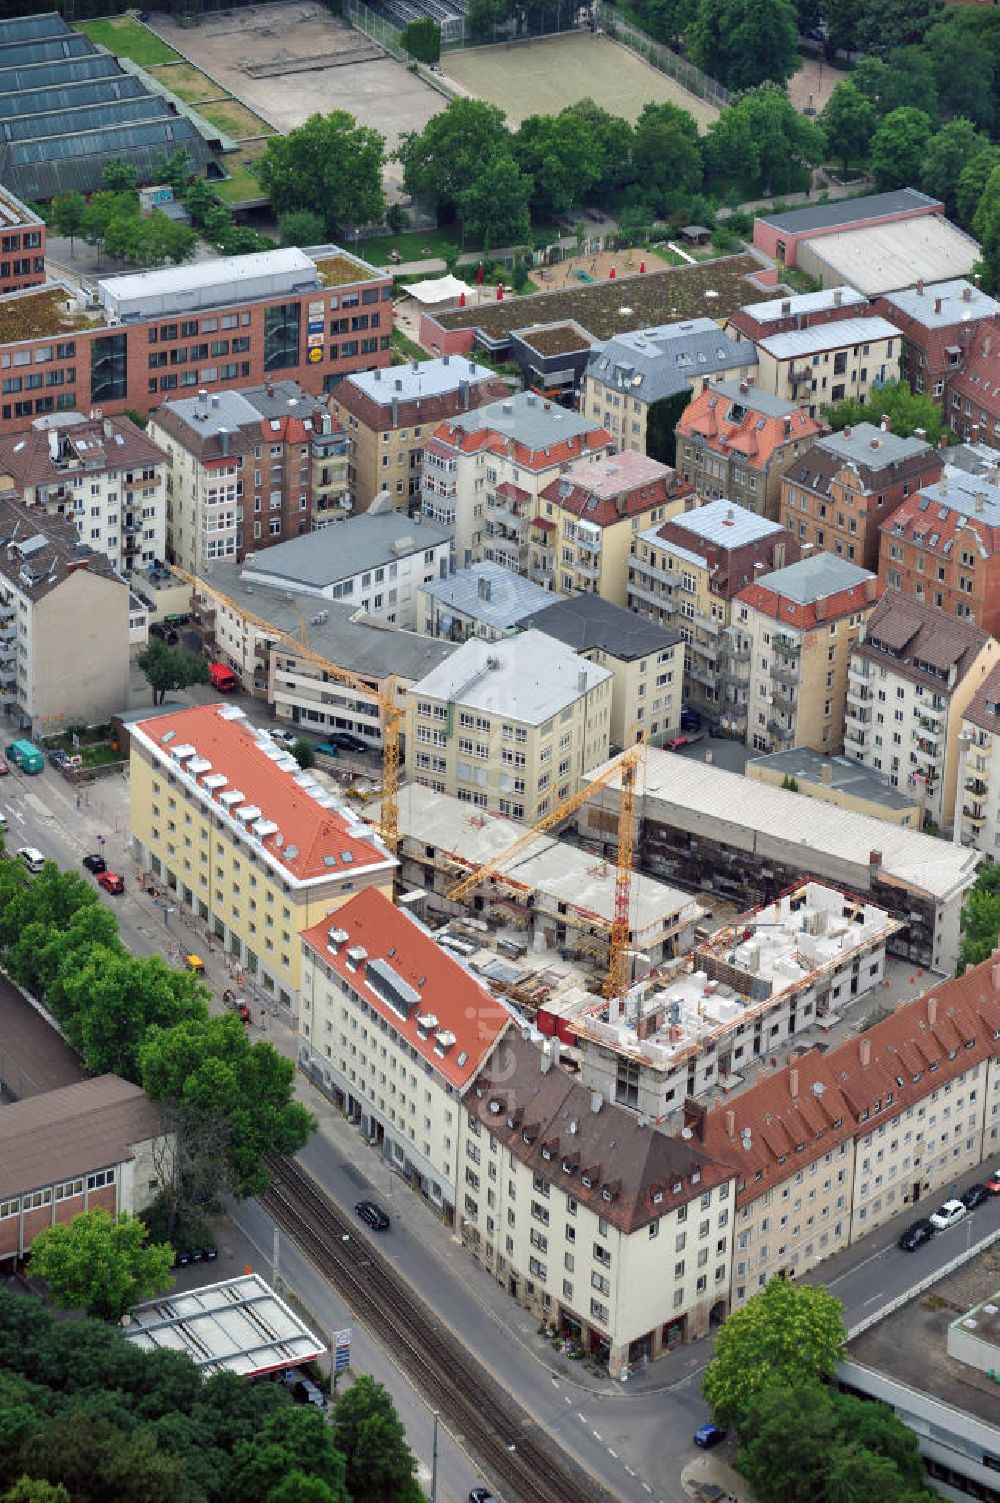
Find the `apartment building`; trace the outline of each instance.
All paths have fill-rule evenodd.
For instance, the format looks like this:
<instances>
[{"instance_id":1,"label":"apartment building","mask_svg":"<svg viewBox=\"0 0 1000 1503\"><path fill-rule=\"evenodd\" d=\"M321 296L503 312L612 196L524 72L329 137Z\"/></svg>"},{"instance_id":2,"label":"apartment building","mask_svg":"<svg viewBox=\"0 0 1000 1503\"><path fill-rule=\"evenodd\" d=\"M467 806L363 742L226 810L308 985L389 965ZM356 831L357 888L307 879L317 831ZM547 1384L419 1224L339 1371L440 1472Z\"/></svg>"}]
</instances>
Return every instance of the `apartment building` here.
<instances>
[{"instance_id":1,"label":"apartment building","mask_svg":"<svg viewBox=\"0 0 1000 1503\"><path fill-rule=\"evenodd\" d=\"M755 342L771 335L799 330L863 315L869 307L868 299L850 286L841 286L798 295L787 293L774 299L746 305L729 315L724 327L731 336Z\"/></svg>"},{"instance_id":2,"label":"apartment building","mask_svg":"<svg viewBox=\"0 0 1000 1503\"><path fill-rule=\"evenodd\" d=\"M536 515L530 526L528 576L566 596L589 592L623 608L626 604L628 562L635 533L679 514L695 503L694 489L671 468L632 450L574 463L540 492Z\"/></svg>"},{"instance_id":3,"label":"apartment building","mask_svg":"<svg viewBox=\"0 0 1000 1503\"><path fill-rule=\"evenodd\" d=\"M444 951L419 921L373 886L349 898L332 920L324 919L302 934L302 980L299 1019L299 1065L410 1186L418 1190L448 1225L454 1224L470 1156L462 1148L464 1108L461 1099L512 1022L510 1012L457 959Z\"/></svg>"},{"instance_id":4,"label":"apartment building","mask_svg":"<svg viewBox=\"0 0 1000 1503\"><path fill-rule=\"evenodd\" d=\"M604 426L619 450L635 450L661 459L666 435L657 419L662 410L657 406L693 389L703 379L746 379L754 376L758 359L752 343L724 334L713 319L706 317L621 334L594 346L583 377L580 410Z\"/></svg>"},{"instance_id":5,"label":"apartment building","mask_svg":"<svg viewBox=\"0 0 1000 1503\"><path fill-rule=\"evenodd\" d=\"M626 998L596 1001L569 1021L583 1084L651 1119L670 1121L688 1102L720 1089L726 1092L744 1087L751 1073L808 1029L832 1027L847 1006L882 985L887 944L902 926L883 909L836 888L806 880L719 930L680 964L664 966L659 976L635 985Z\"/></svg>"},{"instance_id":6,"label":"apartment building","mask_svg":"<svg viewBox=\"0 0 1000 1503\"><path fill-rule=\"evenodd\" d=\"M5 187L0 189L0 295L45 283L46 224L43 219Z\"/></svg>"},{"instance_id":7,"label":"apartment building","mask_svg":"<svg viewBox=\"0 0 1000 1503\"><path fill-rule=\"evenodd\" d=\"M684 680L685 646L680 632L637 617L630 611L599 598L579 595L557 602L535 614L530 625L547 636L555 638L587 660L607 669L613 674L610 733L612 745L623 748L646 736L652 744L661 744L679 732Z\"/></svg>"},{"instance_id":8,"label":"apartment building","mask_svg":"<svg viewBox=\"0 0 1000 1503\"><path fill-rule=\"evenodd\" d=\"M166 402L152 413L147 431L167 456L167 558L191 573L202 574L208 564L267 548L346 514L344 501L347 490L347 438L320 404L293 381L280 382L211 394L204 388L195 397Z\"/></svg>"},{"instance_id":9,"label":"apartment building","mask_svg":"<svg viewBox=\"0 0 1000 1503\"><path fill-rule=\"evenodd\" d=\"M516 1301L590 1354L607 1361L611 1377L619 1377L630 1364L656 1358L680 1344L705 1335L727 1313L734 1188L729 1167L713 1161L690 1142L673 1138L585 1088L559 1067L556 1041L542 1051L515 1031L508 1034L464 1098L466 1173L462 1211L462 1241Z\"/></svg>"},{"instance_id":10,"label":"apartment building","mask_svg":"<svg viewBox=\"0 0 1000 1503\"><path fill-rule=\"evenodd\" d=\"M716 387L705 386L682 413L676 428L678 470L704 500L723 499L775 521L779 518L781 476L798 456L806 452L823 430L819 422L792 402L778 398L746 382L720 382Z\"/></svg>"},{"instance_id":11,"label":"apartment building","mask_svg":"<svg viewBox=\"0 0 1000 1503\"><path fill-rule=\"evenodd\" d=\"M551 604L551 593L542 586L497 563L484 561L462 569L451 569L446 577L423 585L418 593L417 630L430 636L460 643L473 635L492 642L516 630L536 613Z\"/></svg>"},{"instance_id":12,"label":"apartment building","mask_svg":"<svg viewBox=\"0 0 1000 1503\"><path fill-rule=\"evenodd\" d=\"M731 625L733 597L758 576L798 560L800 552L796 538L777 523L721 500L707 502L635 537L628 569L627 603L630 610L679 632L685 644L684 699L715 723L725 720L728 732L744 734L749 665L743 657L730 661L724 652L727 628Z\"/></svg>"},{"instance_id":13,"label":"apartment building","mask_svg":"<svg viewBox=\"0 0 1000 1503\"><path fill-rule=\"evenodd\" d=\"M331 391L348 372L390 364L391 278L346 251L330 245L307 251L289 248L101 279L92 294L60 281L0 296L0 434L21 431L34 416L75 410L96 418L133 410L145 415L174 392L229 389L235 382L253 384L280 377L295 379L313 396Z\"/></svg>"},{"instance_id":14,"label":"apartment building","mask_svg":"<svg viewBox=\"0 0 1000 1503\"><path fill-rule=\"evenodd\" d=\"M397 510L419 510L425 442L441 422L509 396L511 388L489 368L460 355L445 355L441 358L351 374L339 384L329 399L330 411L348 435L350 444L349 479L355 510L364 510L379 491L388 489Z\"/></svg>"},{"instance_id":15,"label":"apartment building","mask_svg":"<svg viewBox=\"0 0 1000 1503\"><path fill-rule=\"evenodd\" d=\"M130 590L107 556L79 540L76 524L68 517L50 516L0 496L0 707L20 728L38 736L56 734L74 724L101 725L128 703Z\"/></svg>"},{"instance_id":16,"label":"apartment building","mask_svg":"<svg viewBox=\"0 0 1000 1503\"><path fill-rule=\"evenodd\" d=\"M914 286L883 294L875 304L875 311L897 327L904 337L905 378L913 391L923 392L941 402L952 376L961 371L981 325L1000 316L1000 303L964 277L926 284L919 279Z\"/></svg>"},{"instance_id":17,"label":"apartment building","mask_svg":"<svg viewBox=\"0 0 1000 1503\"><path fill-rule=\"evenodd\" d=\"M995 860L1000 846L1000 668L994 668L967 705L963 713L962 736L959 742L960 755L964 753L964 765L960 764L958 793L961 798L960 833L961 845L974 848L991 860Z\"/></svg>"},{"instance_id":18,"label":"apartment building","mask_svg":"<svg viewBox=\"0 0 1000 1503\"><path fill-rule=\"evenodd\" d=\"M966 709L1000 659L1000 643L970 622L956 620L937 608L908 599L894 590L887 590L870 614L851 652L845 719L845 753L863 764L888 775L891 784L918 793L927 818L939 827L950 827L955 816L956 792L961 766L959 739Z\"/></svg>"},{"instance_id":19,"label":"apartment building","mask_svg":"<svg viewBox=\"0 0 1000 1503\"><path fill-rule=\"evenodd\" d=\"M343 806L264 731L255 729L236 705L209 704L165 713L130 726L130 818L134 856L142 873L205 926L247 977L286 1008L291 1008L300 988L302 935L362 889L377 885L391 897L395 862L377 835Z\"/></svg>"},{"instance_id":20,"label":"apartment building","mask_svg":"<svg viewBox=\"0 0 1000 1503\"><path fill-rule=\"evenodd\" d=\"M45 429L33 428L18 436L0 439L0 486L30 508L37 508L48 516L62 516L74 522L79 539L96 552L105 553L116 570L125 576L165 559L166 522L164 482L166 460L162 449L127 417L72 421Z\"/></svg>"},{"instance_id":21,"label":"apartment building","mask_svg":"<svg viewBox=\"0 0 1000 1503\"><path fill-rule=\"evenodd\" d=\"M613 675L540 631L529 630L495 643L470 638L441 667L431 671L407 692L407 777L476 807L530 822L576 791L585 772L606 758L610 744Z\"/></svg>"},{"instance_id":22,"label":"apartment building","mask_svg":"<svg viewBox=\"0 0 1000 1503\"><path fill-rule=\"evenodd\" d=\"M781 483L780 516L785 527L803 543L833 553L878 572L882 526L903 500L924 486L939 480L944 466L944 453L930 445L921 431L906 439L893 434L886 423L878 426L865 422L818 438L812 447L784 473Z\"/></svg>"},{"instance_id":23,"label":"apartment building","mask_svg":"<svg viewBox=\"0 0 1000 1503\"><path fill-rule=\"evenodd\" d=\"M959 369L952 372L946 384L944 403L945 418L953 432L965 440L989 444L994 450L1000 447L1000 343L1000 314L980 323L971 337L966 355Z\"/></svg>"},{"instance_id":24,"label":"apartment building","mask_svg":"<svg viewBox=\"0 0 1000 1503\"><path fill-rule=\"evenodd\" d=\"M940 479L908 497L881 527L879 586L900 591L910 599L930 605L994 635L1000 634L1000 478L966 472L947 464Z\"/></svg>"},{"instance_id":25,"label":"apartment building","mask_svg":"<svg viewBox=\"0 0 1000 1503\"><path fill-rule=\"evenodd\" d=\"M437 425L425 447L421 504L425 518L454 530L454 553L460 566L486 558L526 574L530 557L547 545L547 530L535 527L539 493L572 463L596 458L612 449L610 434L587 418L530 393L520 393ZM548 583L535 571L536 582Z\"/></svg>"},{"instance_id":26,"label":"apartment building","mask_svg":"<svg viewBox=\"0 0 1000 1503\"><path fill-rule=\"evenodd\" d=\"M364 513L306 536L300 536L244 558L242 577L251 588L259 584L283 588L288 594L309 596L314 602L345 601L374 619L409 630L416 628L418 591L423 584L447 574L451 547L451 530L425 521L419 516L410 519L396 512L387 493L383 492Z\"/></svg>"},{"instance_id":27,"label":"apartment building","mask_svg":"<svg viewBox=\"0 0 1000 1503\"><path fill-rule=\"evenodd\" d=\"M749 661L746 744L757 751L770 752L803 745L821 752L839 751L843 743L845 702L851 650L879 595L877 576L832 554L812 554L760 578L739 593L734 609L735 622L730 634L732 650Z\"/></svg>"},{"instance_id":28,"label":"apartment building","mask_svg":"<svg viewBox=\"0 0 1000 1503\"><path fill-rule=\"evenodd\" d=\"M865 401L876 388L897 377L903 341L897 328L882 317L857 317L766 336L757 341L759 384L764 391L807 410L812 417L821 417L824 407L848 398Z\"/></svg>"},{"instance_id":29,"label":"apartment building","mask_svg":"<svg viewBox=\"0 0 1000 1503\"><path fill-rule=\"evenodd\" d=\"M995 1036L1000 1027L1000 966L994 957L959 977L939 982L927 994L899 1007L890 1017L823 1054L812 1050L741 1094L703 1114L692 1110L690 1123L697 1146L732 1166L736 1173L732 1305L741 1305L776 1275L798 1277L910 1206L933 1204L964 1173L996 1152L1000 1081L995 1058Z\"/></svg>"}]
</instances>

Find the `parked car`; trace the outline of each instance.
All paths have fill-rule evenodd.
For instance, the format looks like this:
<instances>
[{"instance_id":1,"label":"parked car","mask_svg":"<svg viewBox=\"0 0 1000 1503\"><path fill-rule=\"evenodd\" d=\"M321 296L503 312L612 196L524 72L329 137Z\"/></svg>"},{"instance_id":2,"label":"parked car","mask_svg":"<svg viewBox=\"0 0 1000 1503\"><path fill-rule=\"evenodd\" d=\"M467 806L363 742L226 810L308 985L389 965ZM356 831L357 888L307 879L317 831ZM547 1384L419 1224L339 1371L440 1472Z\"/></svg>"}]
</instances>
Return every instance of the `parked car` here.
<instances>
[{"instance_id":1,"label":"parked car","mask_svg":"<svg viewBox=\"0 0 1000 1503\"><path fill-rule=\"evenodd\" d=\"M477 1486L470 1490L468 1497L468 1503L498 1503L498 1501L493 1493L486 1486Z\"/></svg>"},{"instance_id":2,"label":"parked car","mask_svg":"<svg viewBox=\"0 0 1000 1503\"><path fill-rule=\"evenodd\" d=\"M683 735L679 735L664 743L664 749L673 752L677 752L692 744L690 737Z\"/></svg>"},{"instance_id":3,"label":"parked car","mask_svg":"<svg viewBox=\"0 0 1000 1503\"><path fill-rule=\"evenodd\" d=\"M42 871L45 863L45 856L37 848L29 847L18 848L17 855L30 873L36 874Z\"/></svg>"},{"instance_id":4,"label":"parked car","mask_svg":"<svg viewBox=\"0 0 1000 1503\"><path fill-rule=\"evenodd\" d=\"M185 969L200 975L204 973L205 969L204 962L201 957L193 953L185 956Z\"/></svg>"},{"instance_id":5,"label":"parked car","mask_svg":"<svg viewBox=\"0 0 1000 1503\"><path fill-rule=\"evenodd\" d=\"M374 1202L369 1200L364 1200L355 1204L355 1214L375 1231L382 1231L390 1228L390 1219L386 1212Z\"/></svg>"},{"instance_id":6,"label":"parked car","mask_svg":"<svg viewBox=\"0 0 1000 1503\"><path fill-rule=\"evenodd\" d=\"M365 741L351 733L338 731L331 733L328 739L334 746L347 751L358 753L363 753L369 751L369 745Z\"/></svg>"},{"instance_id":7,"label":"parked car","mask_svg":"<svg viewBox=\"0 0 1000 1503\"><path fill-rule=\"evenodd\" d=\"M685 732L700 731L702 722L700 712L693 709L686 708L682 708L680 718L680 729Z\"/></svg>"},{"instance_id":8,"label":"parked car","mask_svg":"<svg viewBox=\"0 0 1000 1503\"><path fill-rule=\"evenodd\" d=\"M101 854L93 853L84 857L82 863L86 869L96 876L107 871L107 866L105 858Z\"/></svg>"},{"instance_id":9,"label":"parked car","mask_svg":"<svg viewBox=\"0 0 1000 1503\"><path fill-rule=\"evenodd\" d=\"M971 1186L963 1192L960 1198L967 1210L972 1210L989 1199L990 1191L985 1184L978 1183Z\"/></svg>"},{"instance_id":10,"label":"parked car","mask_svg":"<svg viewBox=\"0 0 1000 1503\"><path fill-rule=\"evenodd\" d=\"M986 1183L987 1188L991 1195L996 1194L1000 1194L1000 1165L989 1173Z\"/></svg>"},{"instance_id":11,"label":"parked car","mask_svg":"<svg viewBox=\"0 0 1000 1503\"><path fill-rule=\"evenodd\" d=\"M300 738L296 733L280 728L274 728L270 730L271 739L278 744L290 748L294 746Z\"/></svg>"},{"instance_id":12,"label":"parked car","mask_svg":"<svg viewBox=\"0 0 1000 1503\"><path fill-rule=\"evenodd\" d=\"M48 752L48 759L51 765L59 769L66 768L69 764L69 755L64 751L60 749L56 749Z\"/></svg>"},{"instance_id":13,"label":"parked car","mask_svg":"<svg viewBox=\"0 0 1000 1503\"><path fill-rule=\"evenodd\" d=\"M937 1231L948 1229L963 1219L967 1214L967 1208L960 1199L949 1199L930 1216L931 1223Z\"/></svg>"},{"instance_id":14,"label":"parked car","mask_svg":"<svg viewBox=\"0 0 1000 1503\"><path fill-rule=\"evenodd\" d=\"M295 1368L284 1371L281 1375L281 1382L291 1393L297 1403L307 1403L324 1410L328 1404L327 1397L315 1382Z\"/></svg>"},{"instance_id":15,"label":"parked car","mask_svg":"<svg viewBox=\"0 0 1000 1503\"><path fill-rule=\"evenodd\" d=\"M213 1261L217 1259L218 1253L217 1247L211 1243L203 1246L194 1246L175 1251L174 1268L187 1266L205 1261Z\"/></svg>"},{"instance_id":16,"label":"parked car","mask_svg":"<svg viewBox=\"0 0 1000 1503\"><path fill-rule=\"evenodd\" d=\"M903 1250L912 1251L926 1243L935 1234L935 1228L927 1218L921 1218L910 1225L901 1235L898 1240L898 1246Z\"/></svg>"},{"instance_id":17,"label":"parked car","mask_svg":"<svg viewBox=\"0 0 1000 1503\"><path fill-rule=\"evenodd\" d=\"M105 869L97 874L97 882L100 887L110 894L115 895L122 895L125 890L125 881L121 875Z\"/></svg>"},{"instance_id":18,"label":"parked car","mask_svg":"<svg viewBox=\"0 0 1000 1503\"><path fill-rule=\"evenodd\" d=\"M700 1427L695 1433L693 1438L696 1446L703 1449L712 1449L726 1439L727 1431L712 1422L708 1422Z\"/></svg>"},{"instance_id":19,"label":"parked car","mask_svg":"<svg viewBox=\"0 0 1000 1503\"><path fill-rule=\"evenodd\" d=\"M313 749L316 754L332 758L339 758L339 748L330 741L325 741L315 745Z\"/></svg>"}]
</instances>

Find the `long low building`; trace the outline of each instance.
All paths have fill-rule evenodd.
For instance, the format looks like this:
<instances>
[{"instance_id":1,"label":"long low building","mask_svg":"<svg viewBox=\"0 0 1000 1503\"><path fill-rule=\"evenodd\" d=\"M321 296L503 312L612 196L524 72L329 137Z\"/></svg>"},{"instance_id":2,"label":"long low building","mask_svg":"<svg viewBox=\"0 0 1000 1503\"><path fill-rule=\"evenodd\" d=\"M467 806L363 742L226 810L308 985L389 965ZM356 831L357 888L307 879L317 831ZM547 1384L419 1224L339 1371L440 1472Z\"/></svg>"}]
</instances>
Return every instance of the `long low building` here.
<instances>
[{"instance_id":1,"label":"long low building","mask_svg":"<svg viewBox=\"0 0 1000 1503\"><path fill-rule=\"evenodd\" d=\"M950 975L957 963L961 906L975 875L979 854L927 835L845 810L663 750L649 749L637 799L640 868L650 875L714 892L748 908L770 900L805 874L866 896L904 923L889 946L915 963ZM620 773L582 807L577 819L581 836L611 851L616 843ZM585 781L601 774L599 767L584 775Z\"/></svg>"}]
</instances>

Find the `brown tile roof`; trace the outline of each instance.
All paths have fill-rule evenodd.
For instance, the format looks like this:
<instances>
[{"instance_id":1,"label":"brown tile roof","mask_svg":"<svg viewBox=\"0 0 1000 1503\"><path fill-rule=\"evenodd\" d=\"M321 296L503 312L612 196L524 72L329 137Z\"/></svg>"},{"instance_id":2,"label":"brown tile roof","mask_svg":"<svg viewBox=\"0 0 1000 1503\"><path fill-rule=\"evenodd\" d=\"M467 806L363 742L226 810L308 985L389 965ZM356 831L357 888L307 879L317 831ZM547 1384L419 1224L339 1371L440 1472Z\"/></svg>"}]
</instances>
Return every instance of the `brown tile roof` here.
<instances>
[{"instance_id":1,"label":"brown tile roof","mask_svg":"<svg viewBox=\"0 0 1000 1503\"><path fill-rule=\"evenodd\" d=\"M106 554L96 552L79 540L75 524L68 517L47 514L39 508L25 506L6 497L0 497L0 575L11 582L15 589L33 601L40 600L63 582L69 574L80 568L112 580L120 578Z\"/></svg>"},{"instance_id":2,"label":"brown tile roof","mask_svg":"<svg viewBox=\"0 0 1000 1503\"><path fill-rule=\"evenodd\" d=\"M994 734L1000 734L1000 665L997 665L988 675L963 712L963 718Z\"/></svg>"},{"instance_id":3,"label":"brown tile roof","mask_svg":"<svg viewBox=\"0 0 1000 1503\"><path fill-rule=\"evenodd\" d=\"M846 1139L865 1134L881 1121L891 1119L964 1071L996 1054L1000 1029L1000 966L993 958L957 977L940 983L874 1027L825 1054L813 1050L706 1114L699 1134L704 1151L738 1170L737 1205L752 1201Z\"/></svg>"},{"instance_id":4,"label":"brown tile roof","mask_svg":"<svg viewBox=\"0 0 1000 1503\"><path fill-rule=\"evenodd\" d=\"M961 369L949 376L947 388L949 394L956 395L972 404L974 410L969 421L980 422L984 420L990 425L989 442L994 442L993 423L1000 422L1000 316L983 321L976 327L968 352Z\"/></svg>"},{"instance_id":5,"label":"brown tile roof","mask_svg":"<svg viewBox=\"0 0 1000 1503\"><path fill-rule=\"evenodd\" d=\"M625 450L591 462L584 461L572 466L542 490L541 497L566 511L598 526L613 524L625 518L639 515L670 500L693 494L693 487L681 478L674 469L635 451Z\"/></svg>"},{"instance_id":6,"label":"brown tile roof","mask_svg":"<svg viewBox=\"0 0 1000 1503\"><path fill-rule=\"evenodd\" d=\"M891 588L885 592L868 618L863 637L855 644L854 652L861 657L883 666L911 681L922 684L943 695L949 695L973 667L983 649L993 639L971 622L957 619L930 604L912 599ZM950 682L953 669L955 673L955 682Z\"/></svg>"},{"instance_id":7,"label":"brown tile roof","mask_svg":"<svg viewBox=\"0 0 1000 1503\"><path fill-rule=\"evenodd\" d=\"M0 1083L11 1096L22 1098L47 1092L88 1079L87 1073L78 1057L54 1027L10 981L0 975Z\"/></svg>"},{"instance_id":8,"label":"brown tile roof","mask_svg":"<svg viewBox=\"0 0 1000 1503\"><path fill-rule=\"evenodd\" d=\"M165 465L165 453L127 416L94 421L89 420L48 430L33 429L0 440L0 473L11 476L21 488L57 484L76 474L99 473L107 469L128 470Z\"/></svg>"},{"instance_id":9,"label":"brown tile roof","mask_svg":"<svg viewBox=\"0 0 1000 1503\"><path fill-rule=\"evenodd\" d=\"M113 1075L104 1075L40 1095L0 1108L0 1198L13 1196L132 1159L134 1145L163 1133L162 1109L149 1100L141 1089Z\"/></svg>"},{"instance_id":10,"label":"brown tile roof","mask_svg":"<svg viewBox=\"0 0 1000 1503\"><path fill-rule=\"evenodd\" d=\"M634 1112L606 1101L594 1112L595 1096L556 1064L543 1074L543 1055L540 1049L510 1029L464 1099L465 1108L518 1159L536 1173L628 1234L731 1177L729 1167L713 1162L700 1148L644 1124Z\"/></svg>"}]
</instances>

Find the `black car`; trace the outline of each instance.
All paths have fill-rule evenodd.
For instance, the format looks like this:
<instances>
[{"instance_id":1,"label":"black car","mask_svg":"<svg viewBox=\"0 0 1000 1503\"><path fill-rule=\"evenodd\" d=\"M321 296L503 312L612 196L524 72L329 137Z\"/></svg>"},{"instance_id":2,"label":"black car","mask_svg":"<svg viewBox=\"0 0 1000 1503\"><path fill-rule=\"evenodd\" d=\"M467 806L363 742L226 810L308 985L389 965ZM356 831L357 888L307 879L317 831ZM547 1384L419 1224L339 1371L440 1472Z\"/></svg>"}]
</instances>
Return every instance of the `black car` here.
<instances>
[{"instance_id":1,"label":"black car","mask_svg":"<svg viewBox=\"0 0 1000 1503\"><path fill-rule=\"evenodd\" d=\"M331 733L328 739L331 743L341 749L357 753L363 753L369 750L368 744L360 738L348 732L337 731Z\"/></svg>"},{"instance_id":2,"label":"black car","mask_svg":"<svg viewBox=\"0 0 1000 1503\"><path fill-rule=\"evenodd\" d=\"M701 716L699 712L692 709L682 708L680 718L680 724L681 730L688 732L693 731L697 731L701 729Z\"/></svg>"},{"instance_id":3,"label":"black car","mask_svg":"<svg viewBox=\"0 0 1000 1503\"><path fill-rule=\"evenodd\" d=\"M217 1259L218 1253L217 1247L211 1244L203 1246L193 1246L175 1251L174 1268L185 1267L205 1261L213 1261Z\"/></svg>"},{"instance_id":4,"label":"black car","mask_svg":"<svg viewBox=\"0 0 1000 1503\"><path fill-rule=\"evenodd\" d=\"M377 1204L369 1200L357 1202L355 1208L355 1214L374 1230L379 1231L387 1230L390 1226L390 1218Z\"/></svg>"},{"instance_id":5,"label":"black car","mask_svg":"<svg viewBox=\"0 0 1000 1503\"><path fill-rule=\"evenodd\" d=\"M107 866L105 858L102 855L96 854L89 854L83 858L82 864L92 873L96 875L106 872Z\"/></svg>"},{"instance_id":6,"label":"black car","mask_svg":"<svg viewBox=\"0 0 1000 1503\"><path fill-rule=\"evenodd\" d=\"M929 1241L934 1234L934 1228L928 1219L921 1218L910 1225L901 1235L898 1240L898 1245L902 1250L912 1251Z\"/></svg>"},{"instance_id":7,"label":"black car","mask_svg":"<svg viewBox=\"0 0 1000 1503\"><path fill-rule=\"evenodd\" d=\"M978 1183L971 1186L959 1197L969 1211L990 1199L990 1192L985 1184Z\"/></svg>"},{"instance_id":8,"label":"black car","mask_svg":"<svg viewBox=\"0 0 1000 1503\"><path fill-rule=\"evenodd\" d=\"M468 1503L498 1503L498 1501L493 1493L487 1488L482 1486L478 1486L471 1489L468 1498Z\"/></svg>"}]
</instances>

